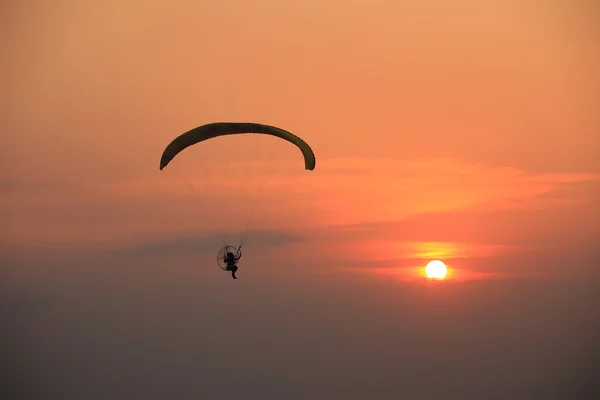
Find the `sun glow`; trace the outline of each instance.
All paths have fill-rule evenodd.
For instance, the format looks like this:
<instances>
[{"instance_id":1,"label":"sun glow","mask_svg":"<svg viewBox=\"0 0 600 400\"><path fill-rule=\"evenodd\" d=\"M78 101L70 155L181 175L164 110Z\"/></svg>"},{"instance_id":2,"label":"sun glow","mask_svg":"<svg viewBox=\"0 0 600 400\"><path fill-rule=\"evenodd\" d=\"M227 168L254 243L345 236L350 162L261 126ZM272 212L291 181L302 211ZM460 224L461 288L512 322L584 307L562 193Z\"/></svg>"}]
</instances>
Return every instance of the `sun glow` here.
<instances>
[{"instance_id":1,"label":"sun glow","mask_svg":"<svg viewBox=\"0 0 600 400\"><path fill-rule=\"evenodd\" d=\"M445 264L441 261L437 260L433 260L428 263L425 269L426 274L428 278L433 279L442 279L446 276L447 272L447 268Z\"/></svg>"}]
</instances>

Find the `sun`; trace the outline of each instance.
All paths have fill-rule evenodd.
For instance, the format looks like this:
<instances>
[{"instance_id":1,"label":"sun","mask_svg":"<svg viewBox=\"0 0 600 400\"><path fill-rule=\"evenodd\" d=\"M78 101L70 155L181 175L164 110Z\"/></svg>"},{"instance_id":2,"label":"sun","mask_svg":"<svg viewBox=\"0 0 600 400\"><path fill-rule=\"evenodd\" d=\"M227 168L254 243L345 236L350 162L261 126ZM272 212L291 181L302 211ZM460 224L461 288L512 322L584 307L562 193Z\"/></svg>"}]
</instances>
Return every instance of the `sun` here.
<instances>
[{"instance_id":1,"label":"sun","mask_svg":"<svg viewBox=\"0 0 600 400\"><path fill-rule=\"evenodd\" d=\"M425 269L426 274L428 278L433 279L442 279L446 276L447 272L447 268L445 264L441 261L437 260L433 260L428 263Z\"/></svg>"}]
</instances>

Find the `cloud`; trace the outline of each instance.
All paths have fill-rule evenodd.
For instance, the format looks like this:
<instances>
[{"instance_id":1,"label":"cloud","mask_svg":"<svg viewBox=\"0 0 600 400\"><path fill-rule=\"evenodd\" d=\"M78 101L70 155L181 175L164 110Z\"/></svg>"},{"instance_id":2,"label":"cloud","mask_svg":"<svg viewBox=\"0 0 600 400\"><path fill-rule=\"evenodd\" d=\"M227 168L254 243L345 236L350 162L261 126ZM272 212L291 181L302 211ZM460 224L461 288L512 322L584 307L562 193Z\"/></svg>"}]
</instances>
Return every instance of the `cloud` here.
<instances>
[{"instance_id":1,"label":"cloud","mask_svg":"<svg viewBox=\"0 0 600 400\"><path fill-rule=\"evenodd\" d=\"M505 279L512 276L530 277L553 276L597 276L599 271L593 269L599 258L600 229L594 222L600 202L600 185L596 182L559 178L554 190L510 205L500 204L446 211L419 213L394 220L369 222L323 227L311 231L310 244L305 245L304 255L310 247L334 268L348 268L402 270L421 268L431 259L442 259L457 271L456 277L485 278L481 274L501 275Z\"/></svg>"},{"instance_id":2,"label":"cloud","mask_svg":"<svg viewBox=\"0 0 600 400\"><path fill-rule=\"evenodd\" d=\"M223 246L222 237L215 235L206 236L204 235L189 235L185 236L166 237L162 239L148 240L140 244L134 244L115 250L116 254L140 255L153 257L157 256L178 255L184 256L192 254L208 254L216 253L219 248ZM254 251L261 251L303 241L301 237L282 231L252 231L248 233L248 241L250 241Z\"/></svg>"},{"instance_id":3,"label":"cloud","mask_svg":"<svg viewBox=\"0 0 600 400\"><path fill-rule=\"evenodd\" d=\"M201 229L204 234L242 226L250 214L264 219L252 227L263 229L294 229L304 227L325 231L330 227L366 223L405 220L408 225L412 218L424 220L423 216L438 214L450 224L458 221L449 217L452 213L464 215L477 211L485 217L486 212L505 209L550 210L565 206L584 206L591 196L598 196L598 190L592 188L600 178L593 174L529 174L518 169L462 162L452 159L377 159L347 157L320 160L318 169L309 173L291 177L281 173L274 173L261 184L255 181L253 190L225 190L227 185L220 184L218 191L198 184L199 194L182 184L165 178L164 174L154 179L119 179L80 183L39 182L35 184L17 181L5 182L2 204L9 228L2 233L5 242L57 242L79 244L84 240L97 242L167 233L174 235L193 235ZM442 227L441 231L452 231Z\"/></svg>"},{"instance_id":4,"label":"cloud","mask_svg":"<svg viewBox=\"0 0 600 400\"><path fill-rule=\"evenodd\" d=\"M341 223L329 228L324 227L315 233L324 238L344 237L349 238L366 237L404 241L455 242L500 245L516 245L520 243L542 244L550 238L561 239L566 241L591 240L600 233L592 222L600 202L600 176L592 174L567 174L527 175L511 169L504 171L490 171L465 166L462 170L467 179L452 179L453 173L449 177L427 178L437 183L447 182L439 188L434 185L423 190L431 194L433 207L409 208L404 212L368 222ZM446 202L452 190L456 190L457 208ZM462 184L474 196L460 198ZM396 208L402 208L403 204L397 203ZM418 172L413 181L418 182ZM456 172L461 169L455 164ZM512 190L520 186L522 190Z\"/></svg>"}]
</instances>

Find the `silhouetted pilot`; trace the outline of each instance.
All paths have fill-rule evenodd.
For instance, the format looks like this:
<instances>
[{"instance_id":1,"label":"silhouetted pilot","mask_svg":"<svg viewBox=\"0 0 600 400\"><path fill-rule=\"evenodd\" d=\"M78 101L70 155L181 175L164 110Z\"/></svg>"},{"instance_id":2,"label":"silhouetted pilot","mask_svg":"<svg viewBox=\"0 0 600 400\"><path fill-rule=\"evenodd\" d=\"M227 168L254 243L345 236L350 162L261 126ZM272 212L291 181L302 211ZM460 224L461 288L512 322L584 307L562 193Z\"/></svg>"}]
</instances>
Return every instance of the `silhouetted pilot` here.
<instances>
[{"instance_id":1,"label":"silhouetted pilot","mask_svg":"<svg viewBox=\"0 0 600 400\"><path fill-rule=\"evenodd\" d=\"M224 258L224 262L226 263L226 269L227 271L231 271L233 280L238 278L234 275L238 269L237 263L238 261L241 257L241 252L240 254L238 250L238 255L235 255L231 252L227 252Z\"/></svg>"}]
</instances>

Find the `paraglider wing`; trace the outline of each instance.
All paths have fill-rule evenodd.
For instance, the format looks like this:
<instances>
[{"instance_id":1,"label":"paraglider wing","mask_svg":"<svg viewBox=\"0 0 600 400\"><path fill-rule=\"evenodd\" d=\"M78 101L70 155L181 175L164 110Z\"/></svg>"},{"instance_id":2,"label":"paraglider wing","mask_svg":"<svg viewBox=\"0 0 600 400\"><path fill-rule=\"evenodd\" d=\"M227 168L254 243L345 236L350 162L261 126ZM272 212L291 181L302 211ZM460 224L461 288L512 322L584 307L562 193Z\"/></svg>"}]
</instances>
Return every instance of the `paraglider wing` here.
<instances>
[{"instance_id":1,"label":"paraglider wing","mask_svg":"<svg viewBox=\"0 0 600 400\"><path fill-rule=\"evenodd\" d=\"M160 162L160 170L166 167L173 158L184 149L195 144L215 137L236 134L263 134L275 136L285 140L297 146L301 151L304 157L305 165L305 169L310 170L314 170L316 162L314 153L308 144L299 137L285 130L272 126L255 123L245 123L219 122L205 125L195 128L181 135L175 139L167 146L162 155Z\"/></svg>"}]
</instances>

